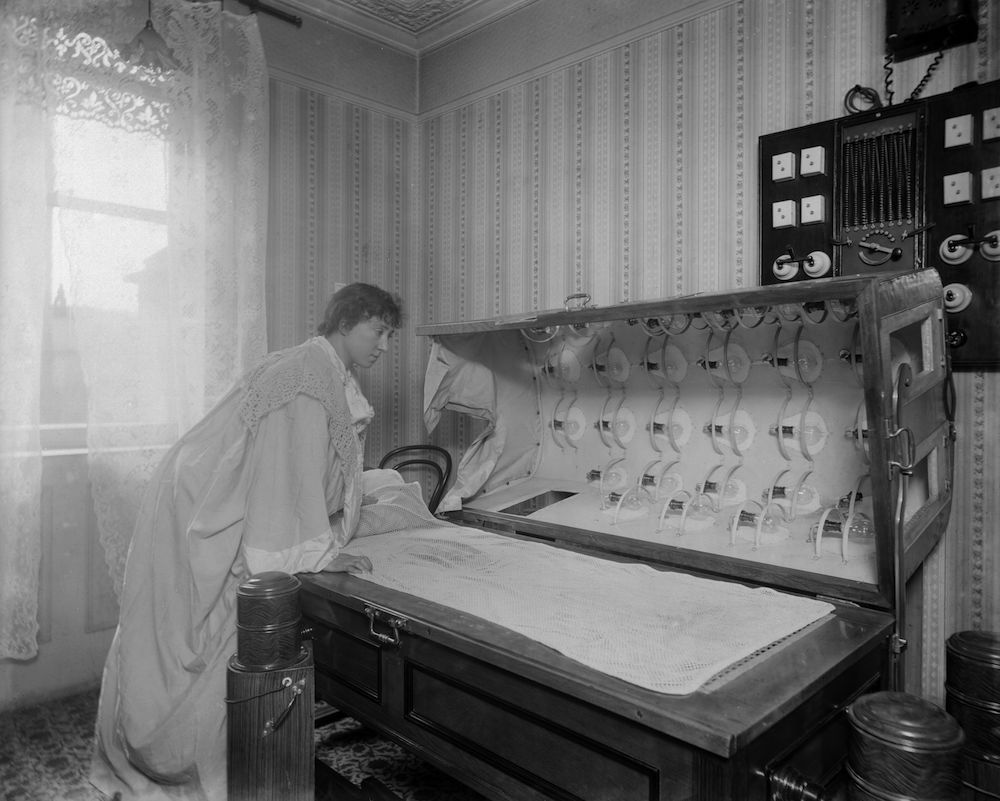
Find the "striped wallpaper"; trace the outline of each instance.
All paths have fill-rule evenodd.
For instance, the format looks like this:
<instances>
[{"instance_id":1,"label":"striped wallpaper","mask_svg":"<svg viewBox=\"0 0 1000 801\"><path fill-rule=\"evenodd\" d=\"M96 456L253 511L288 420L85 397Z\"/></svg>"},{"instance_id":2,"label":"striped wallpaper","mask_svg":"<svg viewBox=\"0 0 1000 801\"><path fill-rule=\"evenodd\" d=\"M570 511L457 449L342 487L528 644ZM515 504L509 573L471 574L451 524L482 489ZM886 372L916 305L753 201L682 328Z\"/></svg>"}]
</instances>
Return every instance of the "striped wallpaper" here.
<instances>
[{"instance_id":1,"label":"striped wallpaper","mask_svg":"<svg viewBox=\"0 0 1000 801\"><path fill-rule=\"evenodd\" d=\"M283 82L271 80L271 168L267 292L269 349L288 347L314 334L327 302L337 284L358 281L373 283L402 296L408 318L395 346L378 365L361 377L367 395L374 401L380 415L369 433L368 454L379 454L418 435L423 420L419 402L426 347L412 336L412 327L424 318L419 299L426 294L426 272L421 266L414 218L418 207L418 135L414 123Z\"/></svg>"},{"instance_id":2,"label":"striped wallpaper","mask_svg":"<svg viewBox=\"0 0 1000 801\"><path fill-rule=\"evenodd\" d=\"M866 0L746 0L712 8L692 19L522 79L445 109L411 118L342 98L284 75L271 81L272 174L268 288L270 348L294 345L312 331L336 283L365 279L402 295L409 318L391 355L362 379L378 415L367 442L368 460L403 442L427 441L420 408L427 343L413 337L413 325L563 306L566 296L586 292L596 305L757 285L757 138L764 133L843 115L843 95L857 83L885 92L881 41L884 35L883 6ZM947 538L925 567L922 692L943 699L943 643L948 633L964 628L1000 629L1000 543L988 521L1000 518L999 424L985 413L1000 404L1000 384L995 373L958 374L959 432L955 509ZM926 92L935 94L967 80L1000 78L1000 11L995 3L980 3L980 42L948 51ZM476 434L474 423L447 415L433 439L459 454ZM919 83L930 57L896 64L890 79L898 103Z\"/></svg>"}]
</instances>

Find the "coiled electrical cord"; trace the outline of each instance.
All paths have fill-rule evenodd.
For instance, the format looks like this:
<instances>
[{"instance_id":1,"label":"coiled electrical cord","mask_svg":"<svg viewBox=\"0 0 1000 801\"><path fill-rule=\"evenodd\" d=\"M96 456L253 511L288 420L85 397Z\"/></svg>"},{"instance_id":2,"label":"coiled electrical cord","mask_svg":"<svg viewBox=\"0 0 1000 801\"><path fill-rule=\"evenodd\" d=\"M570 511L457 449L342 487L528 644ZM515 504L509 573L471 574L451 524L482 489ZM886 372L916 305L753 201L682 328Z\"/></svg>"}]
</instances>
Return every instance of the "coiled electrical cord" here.
<instances>
[{"instance_id":1,"label":"coiled electrical cord","mask_svg":"<svg viewBox=\"0 0 1000 801\"><path fill-rule=\"evenodd\" d=\"M869 87L864 87L856 85L846 93L844 99L844 107L847 112L851 114L859 113L882 107L882 101L877 91Z\"/></svg>"},{"instance_id":2,"label":"coiled electrical cord","mask_svg":"<svg viewBox=\"0 0 1000 801\"><path fill-rule=\"evenodd\" d=\"M944 48L937 53L933 60L922 78L909 97L911 101L917 99L924 89L931 78L934 72L940 64L943 58L944 52Z\"/></svg>"},{"instance_id":3,"label":"coiled electrical cord","mask_svg":"<svg viewBox=\"0 0 1000 801\"><path fill-rule=\"evenodd\" d=\"M884 83L887 100L887 105L892 106L893 92L892 86L893 82L893 56L891 52L886 52L883 63L884 77Z\"/></svg>"},{"instance_id":4,"label":"coiled electrical cord","mask_svg":"<svg viewBox=\"0 0 1000 801\"><path fill-rule=\"evenodd\" d=\"M881 108L883 104L878 92L873 88L856 85L845 94L844 101L844 108L850 115ZM919 98L943 60L944 50L948 45L946 40L943 48L937 54L930 64L919 82L906 100L913 101ZM886 105L892 106L894 94L893 85L893 56L891 52L887 52L883 63L885 94L887 101Z\"/></svg>"}]
</instances>

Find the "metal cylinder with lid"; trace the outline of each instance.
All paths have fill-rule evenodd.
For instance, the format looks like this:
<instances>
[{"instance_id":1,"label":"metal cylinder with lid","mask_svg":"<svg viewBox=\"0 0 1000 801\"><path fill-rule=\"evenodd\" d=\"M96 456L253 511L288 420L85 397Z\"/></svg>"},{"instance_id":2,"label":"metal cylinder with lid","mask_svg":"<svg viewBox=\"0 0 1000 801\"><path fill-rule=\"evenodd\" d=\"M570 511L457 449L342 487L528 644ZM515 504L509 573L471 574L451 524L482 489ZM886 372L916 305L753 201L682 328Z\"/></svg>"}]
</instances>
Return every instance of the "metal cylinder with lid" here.
<instances>
[{"instance_id":1,"label":"metal cylinder with lid","mask_svg":"<svg viewBox=\"0 0 1000 801\"><path fill-rule=\"evenodd\" d=\"M300 658L302 631L299 591L301 583L294 575L276 571L258 573L241 583L237 590L237 663L242 670L271 670L284 668L295 664Z\"/></svg>"},{"instance_id":2,"label":"metal cylinder with lid","mask_svg":"<svg viewBox=\"0 0 1000 801\"><path fill-rule=\"evenodd\" d=\"M230 660L227 671L227 768L229 801L312 801L314 797L314 669L311 650L303 646L299 590L301 583L294 575L274 571L259 573L240 583L237 589L237 652Z\"/></svg>"},{"instance_id":3,"label":"metal cylinder with lid","mask_svg":"<svg viewBox=\"0 0 1000 801\"><path fill-rule=\"evenodd\" d=\"M958 801L962 790L960 753L966 737L957 721L942 708L922 698L903 692L884 691L861 696L846 710L851 727L847 769L850 780L850 798L855 801Z\"/></svg>"},{"instance_id":4,"label":"metal cylinder with lid","mask_svg":"<svg viewBox=\"0 0 1000 801\"><path fill-rule=\"evenodd\" d=\"M1000 633L985 631L961 631L950 636L946 644L946 709L959 722L966 734L966 740L962 753L963 780L966 786L966 798L976 801L1000 800Z\"/></svg>"}]
</instances>

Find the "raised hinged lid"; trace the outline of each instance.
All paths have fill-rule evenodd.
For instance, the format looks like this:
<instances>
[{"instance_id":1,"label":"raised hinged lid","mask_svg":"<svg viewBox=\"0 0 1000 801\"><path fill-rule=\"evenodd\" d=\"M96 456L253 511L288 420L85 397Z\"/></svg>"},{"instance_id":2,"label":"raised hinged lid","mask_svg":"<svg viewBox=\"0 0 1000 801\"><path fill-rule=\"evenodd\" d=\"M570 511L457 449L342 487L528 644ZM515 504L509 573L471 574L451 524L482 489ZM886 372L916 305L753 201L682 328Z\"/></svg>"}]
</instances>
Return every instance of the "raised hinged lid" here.
<instances>
[{"instance_id":1,"label":"raised hinged lid","mask_svg":"<svg viewBox=\"0 0 1000 801\"><path fill-rule=\"evenodd\" d=\"M463 521L632 559L899 611L903 604L903 587L943 533L951 501L952 445L940 280L933 270L871 275L604 306L581 304L478 321L437 323L416 329L435 340L425 385L425 422L432 431L442 409L468 413L493 423L462 457L463 466L442 502L443 511L459 510Z\"/></svg>"},{"instance_id":2,"label":"raised hinged lid","mask_svg":"<svg viewBox=\"0 0 1000 801\"><path fill-rule=\"evenodd\" d=\"M856 730L885 742L900 746L907 750L950 751L960 748L964 740L964 734L957 721L942 708L920 697L905 692L883 691L862 696L850 705L848 712L849 719Z\"/></svg>"}]
</instances>

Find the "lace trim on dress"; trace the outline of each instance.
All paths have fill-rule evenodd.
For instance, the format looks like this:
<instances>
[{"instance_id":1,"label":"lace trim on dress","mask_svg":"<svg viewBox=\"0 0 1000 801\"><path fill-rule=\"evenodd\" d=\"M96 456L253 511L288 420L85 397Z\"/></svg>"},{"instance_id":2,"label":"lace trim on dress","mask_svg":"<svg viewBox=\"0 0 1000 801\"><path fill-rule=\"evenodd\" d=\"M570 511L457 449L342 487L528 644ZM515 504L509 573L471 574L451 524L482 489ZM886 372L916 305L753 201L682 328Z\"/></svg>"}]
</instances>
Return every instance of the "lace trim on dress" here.
<instances>
[{"instance_id":1,"label":"lace trim on dress","mask_svg":"<svg viewBox=\"0 0 1000 801\"><path fill-rule=\"evenodd\" d=\"M374 409L364 395L353 372L347 369L333 345L324 337L318 336L313 339L329 356L334 367L344 384L346 402L351 414L353 423L359 432L368 426L374 416Z\"/></svg>"},{"instance_id":2,"label":"lace trim on dress","mask_svg":"<svg viewBox=\"0 0 1000 801\"><path fill-rule=\"evenodd\" d=\"M300 393L320 401L327 412L328 428L334 446L348 465L354 465L359 459L359 442L363 435L354 431L342 384L330 370L321 371L310 362L311 342L306 344L270 354L245 378L246 387L240 409L241 418L251 433L255 433L261 419L273 411L287 404Z\"/></svg>"}]
</instances>

